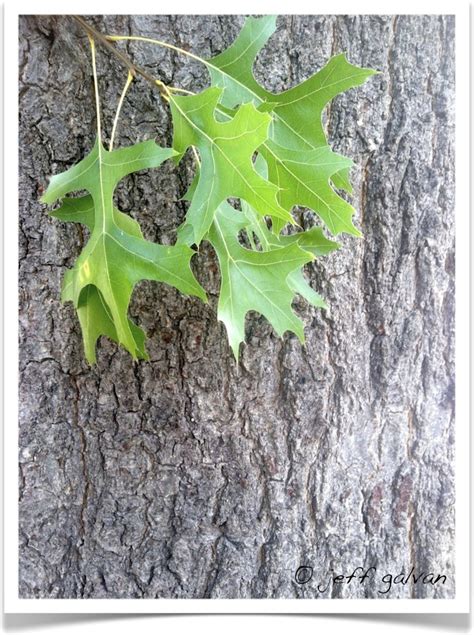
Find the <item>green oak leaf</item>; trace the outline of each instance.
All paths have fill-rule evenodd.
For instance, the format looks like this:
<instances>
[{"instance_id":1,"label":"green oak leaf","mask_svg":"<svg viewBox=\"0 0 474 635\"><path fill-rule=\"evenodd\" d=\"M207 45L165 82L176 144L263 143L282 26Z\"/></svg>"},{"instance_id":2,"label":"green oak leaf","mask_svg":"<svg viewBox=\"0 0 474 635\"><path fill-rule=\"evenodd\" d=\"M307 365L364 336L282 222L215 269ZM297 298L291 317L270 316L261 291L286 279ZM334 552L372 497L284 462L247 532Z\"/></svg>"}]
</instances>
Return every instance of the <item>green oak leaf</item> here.
<instances>
[{"instance_id":1,"label":"green oak leaf","mask_svg":"<svg viewBox=\"0 0 474 635\"><path fill-rule=\"evenodd\" d=\"M281 246L276 244L266 251L249 250L241 245L238 238L239 232L247 227L248 219L244 213L235 210L225 201L219 206L210 229L206 237L217 253L221 272L221 285L218 306L218 317L225 325L232 350L237 360L240 344L245 339L245 318L248 311L255 310L266 317L280 336L287 330L294 332L303 343L304 339L303 324L291 308L293 298L298 289L299 281L297 277L289 282L290 275L315 258L312 254L300 247L296 241Z\"/></svg>"},{"instance_id":2,"label":"green oak leaf","mask_svg":"<svg viewBox=\"0 0 474 635\"><path fill-rule=\"evenodd\" d=\"M81 324L87 360L91 363L95 363L95 345L99 335L107 335L127 349L134 359L146 358L143 331L130 321L127 314L132 292L136 283L144 279L166 282L186 294L195 295L205 300L205 292L195 279L190 268L190 259L195 252L185 245L166 246L158 245L144 239L136 222L114 208L113 193L119 181L128 174L147 168L156 167L176 153L172 149L159 147L153 140L108 152L97 139L93 148L83 160L68 170L53 177L41 200L45 203L52 203L70 193L83 190L89 192L90 196L66 199L61 208L52 213L60 219L84 223L91 231L90 238L72 269L67 271L63 283L62 300L74 302Z\"/></svg>"},{"instance_id":3,"label":"green oak leaf","mask_svg":"<svg viewBox=\"0 0 474 635\"><path fill-rule=\"evenodd\" d=\"M213 85L225 88L221 101L223 105L232 108L241 103L251 101L257 106L268 105L272 112L273 118L271 139L280 145L297 150L310 150L327 143L321 119L323 110L330 100L343 91L364 83L366 79L378 71L371 69L358 67L349 63L344 54L337 55L330 59L323 69L296 86L279 94L268 91L257 82L253 74L253 68L256 57L276 29L276 16L264 16L260 18L248 17L238 37L228 49L213 58L203 60L209 71Z\"/></svg>"},{"instance_id":4,"label":"green oak leaf","mask_svg":"<svg viewBox=\"0 0 474 635\"><path fill-rule=\"evenodd\" d=\"M118 336L109 310L99 290L93 285L87 285L81 292L76 309L82 330L86 357L92 364L96 362L96 343L100 336L104 335L120 344ZM89 195L77 198L64 198L60 208L50 212L49 215L60 220L79 223L85 225L92 232L94 228L95 213L93 198ZM114 207L113 211L115 223L126 232L139 238L143 238L140 226L137 221ZM145 333L129 319L129 325L137 346L137 358L142 359L148 359L145 347Z\"/></svg>"},{"instance_id":5,"label":"green oak leaf","mask_svg":"<svg viewBox=\"0 0 474 635\"><path fill-rule=\"evenodd\" d=\"M92 233L95 222L95 208L92 196L88 195L76 198L66 198L62 200L61 207L49 212L49 216L68 222L73 222L85 225ZM143 237L140 226L136 220L114 207L113 209L114 223L124 231L142 239Z\"/></svg>"},{"instance_id":6,"label":"green oak leaf","mask_svg":"<svg viewBox=\"0 0 474 635\"><path fill-rule=\"evenodd\" d=\"M336 55L318 72L298 85L279 94L271 93L257 82L253 74L253 68L256 57L276 29L276 16L264 16L260 18L248 18L235 42L222 53L212 58L203 60L210 72L212 84L224 89L221 101L223 109L233 108L244 101L252 101L260 110L272 112L272 124L270 128L270 138L278 147L291 149L300 152L311 151L327 143L322 121L322 114L326 106L336 95L353 87L361 85L372 75L378 72L372 69L358 67L349 63L344 54ZM337 188L352 192L352 187L349 180L349 166L333 174L331 180ZM351 222L339 230L350 234L359 235L358 231ZM277 152L270 160L277 164L280 157ZM275 168L270 175L271 181L275 173ZM266 142L262 151L269 146ZM297 180L292 184L297 188ZM279 198L283 207L287 208Z\"/></svg>"},{"instance_id":7,"label":"green oak leaf","mask_svg":"<svg viewBox=\"0 0 474 635\"><path fill-rule=\"evenodd\" d=\"M192 227L192 243L198 244L210 227L217 209L221 203L230 197L240 198L248 203L262 216L269 216L280 221L294 223L291 214L280 206L277 200L278 187L260 176L254 169L252 158L256 150L267 138L271 118L269 114L260 112L250 103L241 105L228 122L217 121L215 115L217 105L222 95L223 88L210 88L194 96L171 96L170 102L174 126L173 147L181 157L190 146L196 147L199 151L202 164L200 174L186 218L186 225Z\"/></svg>"},{"instance_id":8,"label":"green oak leaf","mask_svg":"<svg viewBox=\"0 0 474 635\"><path fill-rule=\"evenodd\" d=\"M93 364L96 360L96 343L100 336L104 335L120 344L111 314L100 292L96 286L89 284L82 289L76 309L82 330L86 359ZM61 207L48 214L60 220L79 223L85 225L92 232L94 228L95 213L94 202L90 195L77 198L68 198L64 199ZM114 208L114 222L125 231L138 237L143 238L139 224L134 219ZM129 326L136 343L137 359L148 359L145 347L145 333L129 319Z\"/></svg>"},{"instance_id":9,"label":"green oak leaf","mask_svg":"<svg viewBox=\"0 0 474 635\"><path fill-rule=\"evenodd\" d=\"M333 235L337 235L341 232L361 236L360 231L355 228L352 222L352 217L355 211L353 207L340 196L336 192L331 185L330 178L341 170L347 169L353 164L352 160L333 152L328 145L323 145L313 150L307 151L297 151L282 147L271 140L259 149L268 166L269 179L279 184L280 190L279 198L283 207L289 209L297 205L306 207L315 211L324 222Z\"/></svg>"},{"instance_id":10,"label":"green oak leaf","mask_svg":"<svg viewBox=\"0 0 474 635\"><path fill-rule=\"evenodd\" d=\"M259 85L253 74L253 68L256 57L276 29L276 16L265 16L261 18L248 17L237 38L229 48L216 56L203 60L210 74L212 85L221 87L225 89L221 100L223 105L232 108L241 103L253 102L256 106L260 106L267 101L266 97L269 93Z\"/></svg>"},{"instance_id":11,"label":"green oak leaf","mask_svg":"<svg viewBox=\"0 0 474 635\"><path fill-rule=\"evenodd\" d=\"M106 304L101 293L96 286L90 284L83 288L80 294L76 309L83 334L84 347L86 358L90 363L96 363L96 344L98 339L103 335L108 337L119 344L121 343L115 327L114 321L109 309ZM136 358L147 360L149 359L145 346L145 332L128 318L128 324L134 340L135 346Z\"/></svg>"},{"instance_id":12,"label":"green oak leaf","mask_svg":"<svg viewBox=\"0 0 474 635\"><path fill-rule=\"evenodd\" d=\"M245 228L248 239L254 249L256 249L252 234L257 238L261 251L268 251L290 245L296 244L302 249L310 253L314 256L324 256L339 248L339 243L328 239L324 235L322 228L316 227L288 235L276 235L268 229L264 220L260 218L250 206L243 204L242 210L247 220ZM312 305L319 308L328 308L322 297L311 288L304 276L303 270L299 269L290 273L286 280L289 287L308 301Z\"/></svg>"}]
</instances>

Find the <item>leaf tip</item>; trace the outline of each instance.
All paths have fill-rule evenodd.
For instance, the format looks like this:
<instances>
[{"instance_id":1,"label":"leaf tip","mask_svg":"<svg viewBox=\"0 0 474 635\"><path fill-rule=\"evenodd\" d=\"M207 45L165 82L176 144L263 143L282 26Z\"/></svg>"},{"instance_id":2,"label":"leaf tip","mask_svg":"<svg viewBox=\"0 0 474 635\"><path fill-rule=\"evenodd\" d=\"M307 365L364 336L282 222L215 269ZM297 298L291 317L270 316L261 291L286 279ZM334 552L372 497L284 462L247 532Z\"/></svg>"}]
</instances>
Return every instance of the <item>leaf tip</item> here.
<instances>
[{"instance_id":1,"label":"leaf tip","mask_svg":"<svg viewBox=\"0 0 474 635\"><path fill-rule=\"evenodd\" d=\"M39 202L43 204L51 204L54 202L55 198L52 198L48 191L49 189L48 187L44 193L43 193L39 199Z\"/></svg>"},{"instance_id":2,"label":"leaf tip","mask_svg":"<svg viewBox=\"0 0 474 635\"><path fill-rule=\"evenodd\" d=\"M207 295L204 290L201 290L197 295L197 296L205 305L209 304L209 301Z\"/></svg>"},{"instance_id":3,"label":"leaf tip","mask_svg":"<svg viewBox=\"0 0 474 635\"><path fill-rule=\"evenodd\" d=\"M97 364L96 352L95 347L96 343L94 341L94 345L90 345L86 344L84 348L85 350L85 357L87 362L91 367Z\"/></svg>"},{"instance_id":4,"label":"leaf tip","mask_svg":"<svg viewBox=\"0 0 474 635\"><path fill-rule=\"evenodd\" d=\"M375 69L367 68L365 69L369 76L374 75L382 75L383 73L383 71Z\"/></svg>"},{"instance_id":5,"label":"leaf tip","mask_svg":"<svg viewBox=\"0 0 474 635\"><path fill-rule=\"evenodd\" d=\"M321 296L320 295L320 300L318 306L320 308L326 311L327 312L329 312L329 306Z\"/></svg>"},{"instance_id":6,"label":"leaf tip","mask_svg":"<svg viewBox=\"0 0 474 635\"><path fill-rule=\"evenodd\" d=\"M146 361L150 361L150 356L144 347L143 350L139 351L138 350L137 360L134 361L142 360Z\"/></svg>"},{"instance_id":7,"label":"leaf tip","mask_svg":"<svg viewBox=\"0 0 474 635\"><path fill-rule=\"evenodd\" d=\"M301 330L295 331L295 333L297 336L300 343L303 347L305 346L306 342L304 331L304 330L302 327Z\"/></svg>"},{"instance_id":8,"label":"leaf tip","mask_svg":"<svg viewBox=\"0 0 474 635\"><path fill-rule=\"evenodd\" d=\"M231 347L236 366L238 367L239 365L239 353L241 341L236 344L231 344Z\"/></svg>"}]
</instances>

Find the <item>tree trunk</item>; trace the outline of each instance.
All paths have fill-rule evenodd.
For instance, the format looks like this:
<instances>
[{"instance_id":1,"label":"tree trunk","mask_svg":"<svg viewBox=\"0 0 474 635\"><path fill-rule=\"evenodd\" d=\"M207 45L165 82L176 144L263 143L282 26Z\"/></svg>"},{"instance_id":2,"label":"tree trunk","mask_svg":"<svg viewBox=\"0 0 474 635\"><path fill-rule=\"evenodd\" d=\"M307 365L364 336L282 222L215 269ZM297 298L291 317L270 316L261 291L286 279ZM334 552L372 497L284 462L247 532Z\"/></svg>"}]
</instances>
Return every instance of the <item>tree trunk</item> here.
<instances>
[{"instance_id":1,"label":"tree trunk","mask_svg":"<svg viewBox=\"0 0 474 635\"><path fill-rule=\"evenodd\" d=\"M135 291L130 314L149 333L150 362L134 363L128 353L104 338L99 344L97 365L89 368L84 359L79 325L72 305L60 303L60 282L87 239L86 229L50 218L38 200L49 176L67 169L91 148L95 135L95 111L88 39L70 18L62 16L23 16L20 20L20 505L20 597L43 598L448 598L454 595L454 18L449 16L280 16L277 31L256 64L255 74L270 90L281 91L310 76L333 55L344 50L352 63L381 70L364 85L335 99L326 116L332 148L354 159L352 200L363 239L343 236L341 250L307 267L308 278L330 305L329 314L310 307L300 298L294 306L306 324L306 346L288 333L280 340L265 319L254 313L247 318L247 337L239 366L232 358L223 325L215 318L219 277L214 251L205 243L193 261L197 277L210 294L209 306L158 283L142 282ZM138 219L147 238L170 245L187 209L180 199L192 177L193 163L189 156L179 169L171 163L126 178L118 189L117 206ZM87 18L102 32L158 37L208 58L229 46L245 20L242 16L110 16ZM148 83L137 78L125 100L116 140L118 146L155 137L161 145L170 145L172 132L168 107ZM120 44L136 62L169 84L196 91L208 85L207 71L196 62L150 44ZM116 105L127 72L105 49L97 49L104 134L110 135ZM445 575L437 584L408 581L390 586L380 580L386 574L407 573ZM357 567L377 567L366 580L333 582L331 576L348 575ZM313 567L313 579L298 585L294 575L299 566Z\"/></svg>"}]
</instances>

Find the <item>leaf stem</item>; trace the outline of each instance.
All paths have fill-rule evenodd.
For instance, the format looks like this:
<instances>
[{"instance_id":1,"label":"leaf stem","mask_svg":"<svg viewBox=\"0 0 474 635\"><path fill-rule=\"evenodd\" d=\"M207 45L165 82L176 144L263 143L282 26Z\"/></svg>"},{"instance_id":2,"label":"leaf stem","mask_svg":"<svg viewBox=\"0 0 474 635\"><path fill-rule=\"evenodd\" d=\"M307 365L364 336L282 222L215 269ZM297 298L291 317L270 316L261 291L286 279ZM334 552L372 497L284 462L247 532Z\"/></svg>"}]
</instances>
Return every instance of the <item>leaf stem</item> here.
<instances>
[{"instance_id":1,"label":"leaf stem","mask_svg":"<svg viewBox=\"0 0 474 635\"><path fill-rule=\"evenodd\" d=\"M134 78L134 76L129 69L127 79L120 97L113 125L110 141L109 147L109 151L113 151L113 144L117 125L120 113L125 96L130 85Z\"/></svg>"},{"instance_id":2,"label":"leaf stem","mask_svg":"<svg viewBox=\"0 0 474 635\"><path fill-rule=\"evenodd\" d=\"M199 62L207 65L207 61L200 57L184 49L163 41L156 39L140 36L130 36L108 35L103 36L109 41L119 41L123 40L134 41L139 41L151 43L170 49L181 54L183 54Z\"/></svg>"},{"instance_id":3,"label":"leaf stem","mask_svg":"<svg viewBox=\"0 0 474 635\"><path fill-rule=\"evenodd\" d=\"M193 95L197 94L195 92L180 88L172 86L167 86L168 89L172 92L176 92L185 94L189 95Z\"/></svg>"},{"instance_id":4,"label":"leaf stem","mask_svg":"<svg viewBox=\"0 0 474 635\"><path fill-rule=\"evenodd\" d=\"M99 146L101 146L101 141L102 137L101 130L100 103L99 97L98 82L96 64L95 47L95 43L93 38L89 35L89 40L91 51L92 64L94 84L94 88L96 107L97 129L97 133Z\"/></svg>"}]
</instances>

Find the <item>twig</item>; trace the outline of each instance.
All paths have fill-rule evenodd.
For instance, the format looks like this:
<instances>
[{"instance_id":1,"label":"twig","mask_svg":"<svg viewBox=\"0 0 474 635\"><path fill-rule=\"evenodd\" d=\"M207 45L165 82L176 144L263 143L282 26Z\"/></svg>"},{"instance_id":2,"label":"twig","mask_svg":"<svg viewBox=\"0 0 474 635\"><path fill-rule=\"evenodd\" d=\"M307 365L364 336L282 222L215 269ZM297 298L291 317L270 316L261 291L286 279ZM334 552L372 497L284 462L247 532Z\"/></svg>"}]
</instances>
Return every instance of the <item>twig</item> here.
<instances>
[{"instance_id":1,"label":"twig","mask_svg":"<svg viewBox=\"0 0 474 635\"><path fill-rule=\"evenodd\" d=\"M85 21L81 16L74 15L73 18L87 33L91 37L106 48L124 64L133 77L139 75L159 89L160 93L165 99L169 99L169 89L164 83L152 76L146 71L132 62L129 57L128 57L119 50L103 35L92 26Z\"/></svg>"}]
</instances>

